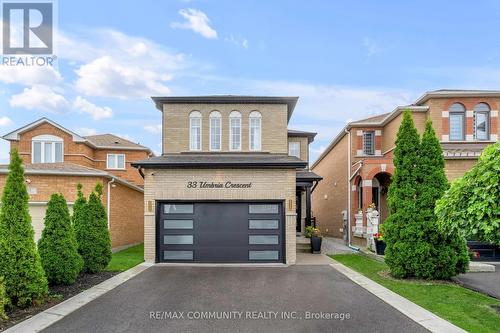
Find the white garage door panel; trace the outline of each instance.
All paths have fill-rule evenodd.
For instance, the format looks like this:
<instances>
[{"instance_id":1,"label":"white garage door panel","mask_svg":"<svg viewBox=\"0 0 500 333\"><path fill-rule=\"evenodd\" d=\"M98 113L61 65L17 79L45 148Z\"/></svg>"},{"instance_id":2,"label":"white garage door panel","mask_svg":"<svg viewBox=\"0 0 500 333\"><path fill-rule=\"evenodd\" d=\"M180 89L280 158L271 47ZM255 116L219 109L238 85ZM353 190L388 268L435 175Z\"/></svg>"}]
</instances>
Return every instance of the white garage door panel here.
<instances>
[{"instance_id":1,"label":"white garage door panel","mask_svg":"<svg viewBox=\"0 0 500 333\"><path fill-rule=\"evenodd\" d=\"M38 203L30 203L29 206L29 212L32 220L32 224L35 234L35 241L38 242L44 227L44 221L47 205L44 203L36 204ZM72 205L69 205L70 214L72 214Z\"/></svg>"}]
</instances>

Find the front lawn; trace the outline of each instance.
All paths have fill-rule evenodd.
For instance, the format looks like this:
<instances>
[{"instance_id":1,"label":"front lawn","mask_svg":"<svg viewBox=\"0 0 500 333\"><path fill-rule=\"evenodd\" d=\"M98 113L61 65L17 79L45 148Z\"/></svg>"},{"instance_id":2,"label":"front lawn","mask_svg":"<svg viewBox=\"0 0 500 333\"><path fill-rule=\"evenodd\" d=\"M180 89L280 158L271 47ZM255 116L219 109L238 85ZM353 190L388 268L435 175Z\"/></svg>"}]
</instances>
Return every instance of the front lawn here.
<instances>
[{"instance_id":1,"label":"front lawn","mask_svg":"<svg viewBox=\"0 0 500 333\"><path fill-rule=\"evenodd\" d=\"M500 300L469 290L451 282L440 281L404 280L393 279L388 274L388 265L358 254L340 254L330 256L334 259L415 303L460 327L470 332L497 332L500 321Z\"/></svg>"},{"instance_id":2,"label":"front lawn","mask_svg":"<svg viewBox=\"0 0 500 333\"><path fill-rule=\"evenodd\" d=\"M144 260L144 244L141 244L134 246L112 254L112 258L106 269L107 271L120 272L125 271L143 262Z\"/></svg>"}]
</instances>

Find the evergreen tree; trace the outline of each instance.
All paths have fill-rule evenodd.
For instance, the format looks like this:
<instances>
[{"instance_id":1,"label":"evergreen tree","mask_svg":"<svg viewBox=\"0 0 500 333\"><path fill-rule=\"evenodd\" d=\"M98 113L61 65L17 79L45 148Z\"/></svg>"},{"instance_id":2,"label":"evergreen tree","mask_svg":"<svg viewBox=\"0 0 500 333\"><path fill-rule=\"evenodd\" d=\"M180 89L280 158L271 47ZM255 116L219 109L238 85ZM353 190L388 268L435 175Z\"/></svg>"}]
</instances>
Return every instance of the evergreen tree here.
<instances>
[{"instance_id":1,"label":"evergreen tree","mask_svg":"<svg viewBox=\"0 0 500 333\"><path fill-rule=\"evenodd\" d=\"M84 207L83 212L85 227L80 229L79 242L79 251L84 261L84 271L92 273L99 272L105 269L111 259L111 242L108 228L106 211L101 201L102 191L102 185L98 184L93 192L90 194L88 202Z\"/></svg>"},{"instance_id":2,"label":"evergreen tree","mask_svg":"<svg viewBox=\"0 0 500 333\"><path fill-rule=\"evenodd\" d=\"M82 184L79 183L77 186L77 198L74 203L73 207L72 224L74 229L79 253L81 253L80 248L80 244L83 243L83 235L85 234L86 222L87 220L85 214L85 206L87 205L87 201L82 191Z\"/></svg>"},{"instance_id":3,"label":"evergreen tree","mask_svg":"<svg viewBox=\"0 0 500 333\"><path fill-rule=\"evenodd\" d=\"M81 257L78 253L77 244L66 200L61 194L53 194L50 199L46 212L45 221L45 226L38 244L38 249L40 254L42 265L45 271L49 283L57 285L62 284L73 284L82 269L83 261Z\"/></svg>"},{"instance_id":4,"label":"evergreen tree","mask_svg":"<svg viewBox=\"0 0 500 333\"><path fill-rule=\"evenodd\" d=\"M42 302L48 291L47 282L36 247L34 239L34 233L28 206L29 197L26 187L22 161L16 149L11 150L9 170L2 198L2 206L0 214L0 276L4 277L6 293L12 304L21 307L25 307L35 303Z\"/></svg>"},{"instance_id":5,"label":"evergreen tree","mask_svg":"<svg viewBox=\"0 0 500 333\"><path fill-rule=\"evenodd\" d=\"M4 281L3 277L0 277L0 321L8 319L5 313L5 306L6 306L8 302L8 298L7 298L5 289L4 285Z\"/></svg>"}]
</instances>

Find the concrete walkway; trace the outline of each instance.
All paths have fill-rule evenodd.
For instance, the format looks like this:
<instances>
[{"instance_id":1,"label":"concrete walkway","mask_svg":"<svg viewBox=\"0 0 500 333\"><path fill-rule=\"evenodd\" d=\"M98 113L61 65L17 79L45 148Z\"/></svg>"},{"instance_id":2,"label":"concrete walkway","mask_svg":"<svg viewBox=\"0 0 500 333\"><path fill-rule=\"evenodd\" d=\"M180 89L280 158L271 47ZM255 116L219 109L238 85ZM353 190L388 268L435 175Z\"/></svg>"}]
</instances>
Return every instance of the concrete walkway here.
<instances>
[{"instance_id":1,"label":"concrete walkway","mask_svg":"<svg viewBox=\"0 0 500 333\"><path fill-rule=\"evenodd\" d=\"M297 265L328 265L333 263L332 259L326 255L322 254L317 254L305 253L297 252L296 266Z\"/></svg>"},{"instance_id":2,"label":"concrete walkway","mask_svg":"<svg viewBox=\"0 0 500 333\"><path fill-rule=\"evenodd\" d=\"M338 254L351 253L355 252L352 249L345 245L343 239L336 238L330 237L323 237L322 244L322 251L320 251L324 254Z\"/></svg>"}]
</instances>

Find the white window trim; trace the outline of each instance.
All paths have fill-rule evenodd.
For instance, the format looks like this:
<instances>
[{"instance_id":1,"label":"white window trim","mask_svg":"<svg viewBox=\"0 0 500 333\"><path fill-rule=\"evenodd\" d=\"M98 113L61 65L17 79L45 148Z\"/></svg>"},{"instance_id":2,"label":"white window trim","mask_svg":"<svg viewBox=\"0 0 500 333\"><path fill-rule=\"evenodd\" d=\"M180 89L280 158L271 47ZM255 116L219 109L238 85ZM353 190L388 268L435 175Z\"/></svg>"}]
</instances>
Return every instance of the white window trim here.
<instances>
[{"instance_id":1,"label":"white window trim","mask_svg":"<svg viewBox=\"0 0 500 333\"><path fill-rule=\"evenodd\" d=\"M209 116L209 150L212 151L221 151L222 149L222 118L221 114L217 111L212 111ZM220 145L218 149L213 148L212 145L212 129L213 131L212 124L212 119L219 119L219 125L220 129L219 136L219 143Z\"/></svg>"},{"instance_id":2,"label":"white window trim","mask_svg":"<svg viewBox=\"0 0 500 333\"><path fill-rule=\"evenodd\" d=\"M491 137L490 128L490 124L491 120L490 113L492 111L474 111L473 122L473 140L481 142L488 141L490 141L490 135ZM477 114L481 114L485 115L485 126L486 138L482 139L477 137Z\"/></svg>"},{"instance_id":3,"label":"white window trim","mask_svg":"<svg viewBox=\"0 0 500 333\"><path fill-rule=\"evenodd\" d=\"M241 114L237 111L232 111L229 118L229 150L232 151L241 151L242 145L242 119ZM238 148L234 149L233 146L233 129L231 124L231 120L232 120L235 119L239 120L239 134L238 132L239 140L239 144Z\"/></svg>"},{"instance_id":4,"label":"white window trim","mask_svg":"<svg viewBox=\"0 0 500 333\"><path fill-rule=\"evenodd\" d=\"M262 116L260 112L256 111L252 111L249 116L249 122L248 126L249 132L249 150L252 151L261 151L262 149ZM259 143L258 147L254 148L252 146L252 142L251 138L252 134L251 125L251 120L253 119L258 119L259 121L259 138L258 143ZM255 115L259 114L256 117ZM252 115L253 113L254 115L253 117Z\"/></svg>"},{"instance_id":5,"label":"white window trim","mask_svg":"<svg viewBox=\"0 0 500 333\"><path fill-rule=\"evenodd\" d=\"M109 153L111 154L107 154L106 161L106 169L111 170L126 170L126 155L124 154ZM109 158L110 156L114 156L116 165L118 167L113 168L109 166ZM118 156L121 156L119 155L123 156L124 163L124 167L123 168L119 168L118 165Z\"/></svg>"},{"instance_id":6,"label":"white window trim","mask_svg":"<svg viewBox=\"0 0 500 333\"><path fill-rule=\"evenodd\" d=\"M203 122L201 114L199 111L192 111L189 117L189 150L192 151L200 151L202 150L202 146L203 140L202 141L203 135ZM195 119L199 119L200 121L200 131L199 140L200 144L198 149L193 148L192 135L192 128L193 130L192 124L192 120ZM198 115L194 116L191 115L194 113L199 114L199 117Z\"/></svg>"},{"instance_id":7,"label":"white window trim","mask_svg":"<svg viewBox=\"0 0 500 333\"><path fill-rule=\"evenodd\" d=\"M31 153L31 160L32 164L44 163L60 163L64 162L64 140L59 137L51 135L40 135L32 138ZM45 143L51 143L52 147L52 162L45 162ZM34 150L34 146L35 142L40 143L41 148L40 149L40 162L36 163L35 162ZM62 148L61 157L62 158L61 162L55 162L56 151L55 146L56 143L61 143L61 150Z\"/></svg>"},{"instance_id":8,"label":"white window trim","mask_svg":"<svg viewBox=\"0 0 500 333\"><path fill-rule=\"evenodd\" d=\"M298 158L301 158L301 146L300 142L294 141L290 142L289 143L289 148L288 146L289 154L290 156L294 156ZM298 147L297 152L298 152L298 156L294 155L292 155L291 151L291 147L292 145L296 145Z\"/></svg>"}]
</instances>

